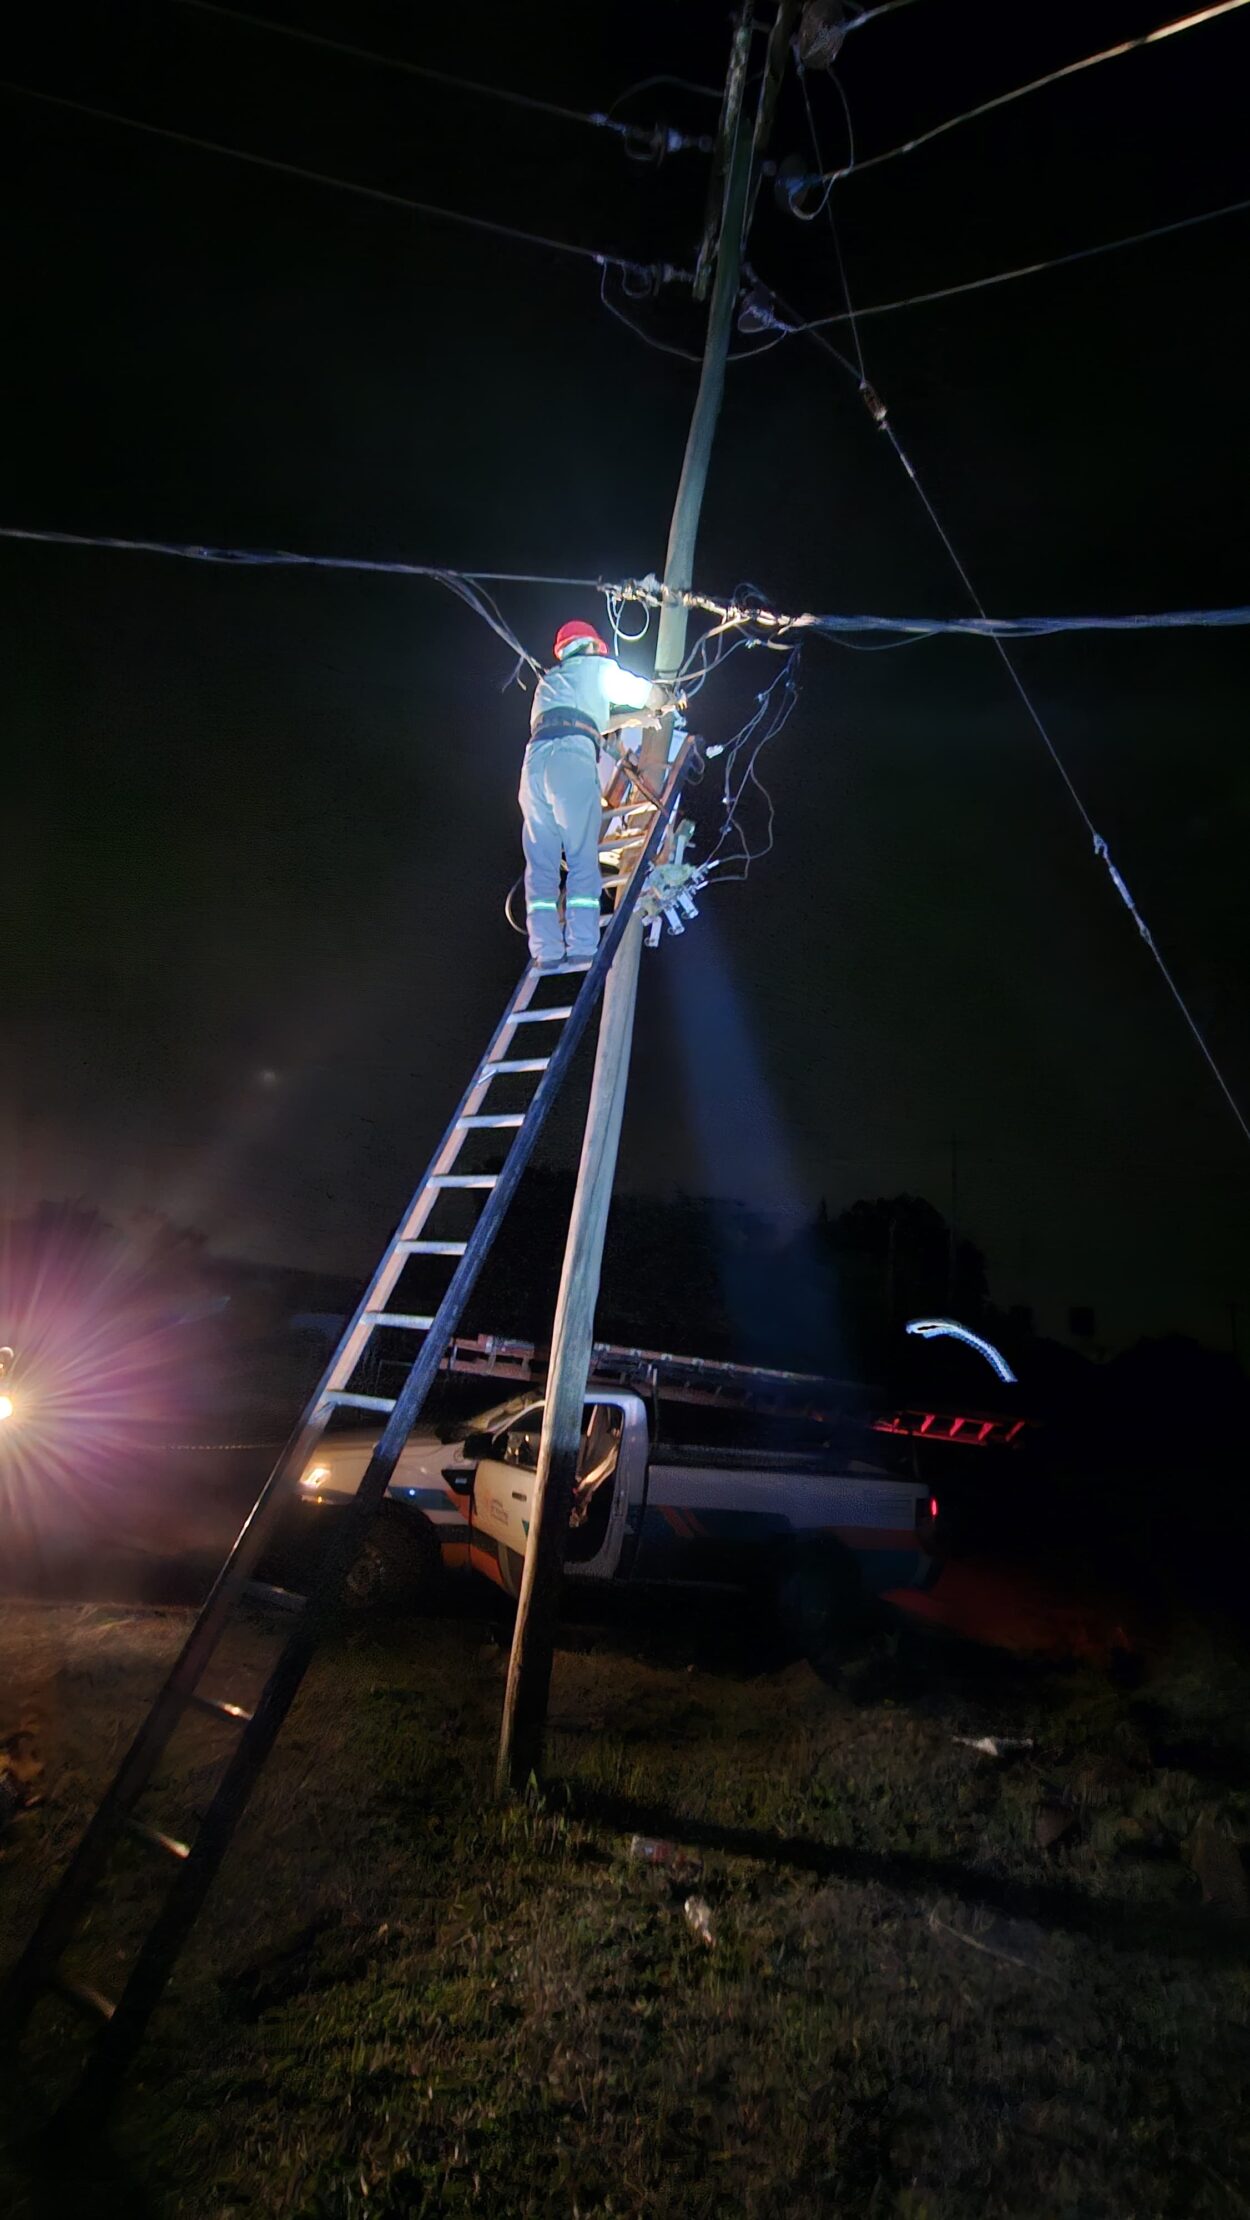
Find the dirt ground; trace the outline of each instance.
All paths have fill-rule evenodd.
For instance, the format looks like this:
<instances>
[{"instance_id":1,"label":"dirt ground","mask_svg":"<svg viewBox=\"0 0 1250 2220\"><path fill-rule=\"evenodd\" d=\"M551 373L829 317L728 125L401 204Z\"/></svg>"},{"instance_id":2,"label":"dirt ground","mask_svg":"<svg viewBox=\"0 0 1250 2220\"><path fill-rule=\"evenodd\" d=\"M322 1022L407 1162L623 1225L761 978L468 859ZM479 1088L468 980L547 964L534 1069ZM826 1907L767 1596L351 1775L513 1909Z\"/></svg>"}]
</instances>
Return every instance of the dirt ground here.
<instances>
[{"instance_id":1,"label":"dirt ground","mask_svg":"<svg viewBox=\"0 0 1250 2220\"><path fill-rule=\"evenodd\" d=\"M914 2220L1011 2215L1240 2215L1250 2210L1250 1901L1240 1847L1250 1836L1250 1668L1229 1637L1176 1625L1133 1668L1094 1640L1076 1661L1014 1655L902 1620L826 1685L800 1663L760 1665L733 1618L575 1630L556 1663L548 1792L524 1808L499 1809L489 1792L505 1657L488 1619L466 1614L343 1629L316 1661L103 2142L23 2138L73 2056L79 2033L57 2004L43 2008L6 2079L0 2211L207 2220L248 2212L321 2220L426 2214L679 2216L896 2214ZM15 1950L188 1624L181 1609L11 1603L0 1625L0 1738L24 1728L38 1802L0 1833L0 1963ZM148 1854L121 1855L105 1906L76 1950L74 1970L114 1989L148 1899ZM172 1748L148 1815L171 1832L191 1830L212 1782L221 1729L201 1719ZM276 1638L259 1620L238 1627L209 1691L247 1699ZM656 1863L630 1847L639 1835L671 1845ZM1024 1745L997 1756L971 1746L988 1734Z\"/></svg>"}]
</instances>

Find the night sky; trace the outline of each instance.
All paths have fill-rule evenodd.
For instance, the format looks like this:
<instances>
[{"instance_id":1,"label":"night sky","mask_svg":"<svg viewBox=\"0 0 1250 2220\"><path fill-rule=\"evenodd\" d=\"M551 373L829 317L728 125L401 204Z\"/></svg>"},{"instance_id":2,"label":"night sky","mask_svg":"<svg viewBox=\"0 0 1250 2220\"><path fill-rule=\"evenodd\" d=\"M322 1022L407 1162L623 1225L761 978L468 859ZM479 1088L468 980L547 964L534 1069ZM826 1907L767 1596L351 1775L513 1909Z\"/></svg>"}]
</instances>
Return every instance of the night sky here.
<instances>
[{"instance_id":1,"label":"night sky","mask_svg":"<svg viewBox=\"0 0 1250 2220\"><path fill-rule=\"evenodd\" d=\"M515 790L529 706L494 635L436 585L373 577L212 569L140 556L4 544L3 1201L76 1193L112 1210L147 1204L205 1229L223 1252L364 1271L386 1235L519 968L501 902L520 864ZM1069 1302L1095 1305L1103 1344L1177 1324L1228 1346L1231 1304L1250 1305L1246 1148L989 644L946 640L869 654L811 641L797 714L759 763L777 809L774 852L646 965L621 1184L737 1197L786 1217L909 1189L948 1208L955 1136L960 1225L986 1248L994 1294L1062 1327ZM6 479L0 522L100 534L409 559L458 567L623 578L660 567L696 374L604 313L594 266L432 222L3 93ZM1246 216L973 296L862 321L866 368L986 604L997 615L1224 605L1246 600ZM695 153L635 166L607 134L472 99L162 0L45 9L9 31L6 77L135 117L584 244L689 265L700 228L707 165ZM867 305L1062 252L1244 197L1250 10L1111 63L835 189L852 298ZM1017 660L1057 744L1242 1103L1249 1100L1246 635L1208 632L1025 643ZM840 370L799 336L731 367L696 569L714 593L752 579L782 608L960 615L968 605L913 490ZM725 0L460 9L256 0L260 14L592 110L659 70L718 85L728 50ZM1097 0L1026 11L979 0L923 0L849 37L839 73L864 154L1024 79L1185 11L1166 0ZM828 227L783 215L764 188L748 250L760 272L810 315L842 306ZM593 596L503 588L507 617L539 655L564 616L603 616ZM740 655L700 698L695 729L726 738L750 709L764 654ZM631 310L654 338L697 348L699 314L681 291ZM715 101L655 86L623 112L711 131ZM828 78L810 80L826 155L845 160L845 122ZM773 152L808 151L792 77ZM709 838L719 817L712 771L696 811ZM567 1113L546 1154L573 1147Z\"/></svg>"}]
</instances>

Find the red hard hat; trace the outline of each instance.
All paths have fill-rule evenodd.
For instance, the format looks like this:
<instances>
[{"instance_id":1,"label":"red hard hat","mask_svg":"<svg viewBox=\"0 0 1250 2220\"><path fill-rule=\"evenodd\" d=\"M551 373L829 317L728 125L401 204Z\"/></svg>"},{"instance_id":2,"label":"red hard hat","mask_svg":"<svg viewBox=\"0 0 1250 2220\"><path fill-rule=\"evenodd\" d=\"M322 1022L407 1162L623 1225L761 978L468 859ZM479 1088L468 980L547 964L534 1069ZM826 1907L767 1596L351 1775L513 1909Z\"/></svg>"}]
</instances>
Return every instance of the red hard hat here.
<instances>
[{"instance_id":1,"label":"red hard hat","mask_svg":"<svg viewBox=\"0 0 1250 2220\"><path fill-rule=\"evenodd\" d=\"M575 619L563 624L555 636L554 651L557 662L569 647L576 643L586 643L591 652L606 656L610 653L608 646L594 626L583 620Z\"/></svg>"}]
</instances>

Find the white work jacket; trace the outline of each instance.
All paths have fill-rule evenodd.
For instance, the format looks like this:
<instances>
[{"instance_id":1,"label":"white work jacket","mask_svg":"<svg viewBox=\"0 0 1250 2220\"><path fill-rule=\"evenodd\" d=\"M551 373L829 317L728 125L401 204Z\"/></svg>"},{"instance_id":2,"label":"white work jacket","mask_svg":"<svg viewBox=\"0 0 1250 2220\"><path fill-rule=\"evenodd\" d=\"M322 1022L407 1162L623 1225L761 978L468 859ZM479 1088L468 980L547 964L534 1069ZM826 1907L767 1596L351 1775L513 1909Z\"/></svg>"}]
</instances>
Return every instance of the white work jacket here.
<instances>
[{"instance_id":1,"label":"white work jacket","mask_svg":"<svg viewBox=\"0 0 1250 2220\"><path fill-rule=\"evenodd\" d=\"M545 673L536 684L531 713L531 732L544 715L557 714L588 719L602 735L615 712L647 707L652 695L652 682L624 669L615 659L595 654L579 653Z\"/></svg>"}]
</instances>

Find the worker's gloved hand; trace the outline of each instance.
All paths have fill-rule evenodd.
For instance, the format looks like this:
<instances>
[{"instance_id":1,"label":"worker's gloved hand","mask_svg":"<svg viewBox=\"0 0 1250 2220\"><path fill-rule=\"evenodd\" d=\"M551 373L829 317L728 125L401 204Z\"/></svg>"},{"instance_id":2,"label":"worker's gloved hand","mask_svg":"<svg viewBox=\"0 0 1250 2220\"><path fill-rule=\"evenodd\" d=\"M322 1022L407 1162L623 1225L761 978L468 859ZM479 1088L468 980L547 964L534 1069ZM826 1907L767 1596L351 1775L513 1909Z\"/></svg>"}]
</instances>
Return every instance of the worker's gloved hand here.
<instances>
[{"instance_id":1,"label":"worker's gloved hand","mask_svg":"<svg viewBox=\"0 0 1250 2220\"><path fill-rule=\"evenodd\" d=\"M672 686L660 681L653 681L646 708L654 714L662 714L673 706L675 698Z\"/></svg>"}]
</instances>

